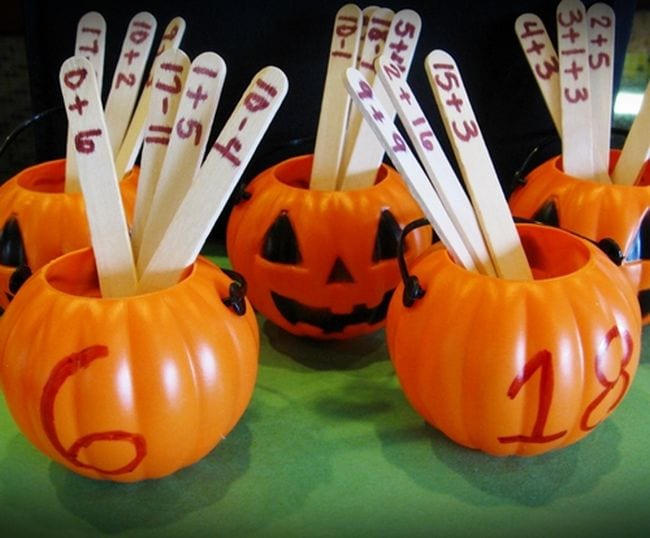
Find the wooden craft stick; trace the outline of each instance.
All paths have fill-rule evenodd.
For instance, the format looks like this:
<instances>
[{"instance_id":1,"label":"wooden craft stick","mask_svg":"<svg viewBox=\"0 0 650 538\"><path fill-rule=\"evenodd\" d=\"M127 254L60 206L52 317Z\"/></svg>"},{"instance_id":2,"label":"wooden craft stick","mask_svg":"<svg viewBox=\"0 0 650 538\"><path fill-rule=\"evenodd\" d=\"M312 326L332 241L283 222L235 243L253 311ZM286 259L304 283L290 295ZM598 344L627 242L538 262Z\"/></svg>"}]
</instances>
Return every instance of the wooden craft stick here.
<instances>
[{"instance_id":1,"label":"wooden craft stick","mask_svg":"<svg viewBox=\"0 0 650 538\"><path fill-rule=\"evenodd\" d=\"M413 92L398 65L392 62L386 57L382 57L377 60L377 73L380 80L385 87L416 152L446 211L461 237L478 271L491 276L497 276L493 266L473 208L460 182L440 145Z\"/></svg>"},{"instance_id":2,"label":"wooden craft stick","mask_svg":"<svg viewBox=\"0 0 650 538\"><path fill-rule=\"evenodd\" d=\"M366 188L374 184L378 170L383 160L384 150L368 124L362 121L355 139L352 142L349 159L339 173L339 189L344 190ZM387 56L403 70L404 76L408 74L421 29L421 19L416 12L407 9L398 12L393 17L382 55ZM382 85L377 82L373 82L373 90L389 115L388 119L392 122L396 114L393 106Z\"/></svg>"},{"instance_id":3,"label":"wooden craft stick","mask_svg":"<svg viewBox=\"0 0 650 538\"><path fill-rule=\"evenodd\" d=\"M123 208L100 97L92 64L84 58L72 57L64 62L60 71L60 85L68 119L75 143L76 158L102 297L121 297L134 294L137 284L137 280L125 214Z\"/></svg>"},{"instance_id":4,"label":"wooden craft stick","mask_svg":"<svg viewBox=\"0 0 650 538\"><path fill-rule=\"evenodd\" d=\"M515 24L515 32L543 97L548 110L559 135L562 136L562 126L560 94L559 62L555 48L542 21L536 14L526 13L517 18Z\"/></svg>"},{"instance_id":5,"label":"wooden craft stick","mask_svg":"<svg viewBox=\"0 0 650 538\"><path fill-rule=\"evenodd\" d=\"M149 109L144 129L144 143L141 158L131 238L134 254L137 258L147 218L172 133L173 126L186 78L190 69L190 60L184 52L178 49L169 49L157 58L155 70L152 74L152 83L150 87Z\"/></svg>"},{"instance_id":6,"label":"wooden craft stick","mask_svg":"<svg viewBox=\"0 0 650 538\"><path fill-rule=\"evenodd\" d=\"M365 41L367 33L368 26L372 15L379 7L372 5L366 7L362 9L362 25L360 35L359 43L357 49L358 54L356 60L356 65L360 64L363 49L365 45Z\"/></svg>"},{"instance_id":7,"label":"wooden craft stick","mask_svg":"<svg viewBox=\"0 0 650 538\"><path fill-rule=\"evenodd\" d=\"M363 9L362 13L363 17L363 24L355 67L361 71L364 76L374 79L375 75L374 68L374 61L382 52L394 12L390 9L371 6ZM346 151L350 137L350 133L355 130L353 126L359 124L362 120L361 114L354 105L350 102L350 110L344 144L344 153L342 158L342 162L346 162Z\"/></svg>"},{"instance_id":8,"label":"wooden craft stick","mask_svg":"<svg viewBox=\"0 0 650 538\"><path fill-rule=\"evenodd\" d=\"M226 74L226 66L224 60L215 52L206 52L199 55L192 63L182 93L169 143L156 185L155 191L148 211L146 223L143 230L138 252L138 265L141 257L146 263L159 243L164 232L194 179L203 159Z\"/></svg>"},{"instance_id":9,"label":"wooden craft stick","mask_svg":"<svg viewBox=\"0 0 650 538\"><path fill-rule=\"evenodd\" d=\"M346 86L354 102L360 110L366 121L371 127L395 166L407 184L411 193L417 201L440 239L457 262L467 269L476 271L473 260L460 234L421 167L392 121L388 121L388 114L369 83L358 70L351 68L346 71Z\"/></svg>"},{"instance_id":10,"label":"wooden craft stick","mask_svg":"<svg viewBox=\"0 0 650 538\"><path fill-rule=\"evenodd\" d=\"M161 38L151 70L139 99L123 140L115 158L118 177L121 177L134 166L141 147L144 134L144 126L149 108L149 101L151 93L152 75L160 57L166 50L175 49L179 47L186 28L186 21L181 17L175 17L168 24Z\"/></svg>"},{"instance_id":11,"label":"wooden craft stick","mask_svg":"<svg viewBox=\"0 0 650 538\"><path fill-rule=\"evenodd\" d=\"M94 69L99 90L101 95L104 66L105 48L106 26L105 20L101 14L96 12L90 12L83 15L80 19L77 26L74 55L86 58L90 61ZM68 130L66 154L65 184L64 189L67 193L80 192L80 186L74 153L74 141Z\"/></svg>"},{"instance_id":12,"label":"wooden craft stick","mask_svg":"<svg viewBox=\"0 0 650 538\"><path fill-rule=\"evenodd\" d=\"M510 279L531 279L532 275L515 226L493 164L488 152L457 66L453 58L443 50L434 50L426 58L425 68L449 138L453 148L494 266L499 277Z\"/></svg>"},{"instance_id":13,"label":"wooden craft stick","mask_svg":"<svg viewBox=\"0 0 650 538\"><path fill-rule=\"evenodd\" d=\"M346 69L355 65L362 26L362 13L358 6L350 3L340 8L337 13L333 32L317 130L310 182L310 188L320 190L335 190L343 149L344 137L347 127L350 99L343 85L342 80Z\"/></svg>"},{"instance_id":14,"label":"wooden craft stick","mask_svg":"<svg viewBox=\"0 0 650 538\"><path fill-rule=\"evenodd\" d=\"M588 40L586 14L584 6L580 0L562 0L557 7L557 27L560 74L562 122L562 159L564 172L573 176L591 180L595 179L593 126L591 106L590 77L588 59Z\"/></svg>"},{"instance_id":15,"label":"wooden craft stick","mask_svg":"<svg viewBox=\"0 0 650 538\"><path fill-rule=\"evenodd\" d=\"M589 53L588 58L592 115L594 175L599 182L610 183L609 169L611 134L611 125L613 105L613 77L615 22L615 14L611 7L603 3L595 3L587 11L587 25Z\"/></svg>"},{"instance_id":16,"label":"wooden craft stick","mask_svg":"<svg viewBox=\"0 0 650 538\"><path fill-rule=\"evenodd\" d=\"M117 155L131 117L140 89L146 64L153 41L156 27L156 19L149 12L142 12L135 15L131 20L128 26L112 81L110 91L104 108L113 156Z\"/></svg>"},{"instance_id":17,"label":"wooden craft stick","mask_svg":"<svg viewBox=\"0 0 650 538\"><path fill-rule=\"evenodd\" d=\"M626 185L632 185L636 183L642 175L650 157L650 82L646 87L641 106L637 116L633 122L624 144L620 155L612 174L612 181L617 184Z\"/></svg>"},{"instance_id":18,"label":"wooden craft stick","mask_svg":"<svg viewBox=\"0 0 650 538\"><path fill-rule=\"evenodd\" d=\"M210 232L285 96L288 88L288 81L283 71L271 66L263 69L254 77L211 149L198 174L169 225L160 235L161 239L149 261L139 260L140 292L164 288L177 282L184 269L195 261L205 240Z\"/></svg>"},{"instance_id":19,"label":"wooden craft stick","mask_svg":"<svg viewBox=\"0 0 650 538\"><path fill-rule=\"evenodd\" d=\"M365 37L362 41L361 53L356 64L356 69L360 71L366 80L373 84L376 76L375 67L375 61L383 51L394 14L391 9L379 9L372 12L369 18ZM351 106L347 130L345 135L343 153L340 168L342 172L347 169L352 151L359 133L363 120L361 113L356 106Z\"/></svg>"}]
</instances>

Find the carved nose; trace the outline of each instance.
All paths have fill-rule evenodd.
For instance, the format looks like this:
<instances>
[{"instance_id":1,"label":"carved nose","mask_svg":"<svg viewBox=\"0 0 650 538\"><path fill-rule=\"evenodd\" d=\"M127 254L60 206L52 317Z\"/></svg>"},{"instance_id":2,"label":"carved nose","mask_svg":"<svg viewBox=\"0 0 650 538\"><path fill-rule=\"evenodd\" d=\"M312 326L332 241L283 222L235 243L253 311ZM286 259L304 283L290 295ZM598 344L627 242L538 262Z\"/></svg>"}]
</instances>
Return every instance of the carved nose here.
<instances>
[{"instance_id":1,"label":"carved nose","mask_svg":"<svg viewBox=\"0 0 650 538\"><path fill-rule=\"evenodd\" d=\"M352 275L341 258L337 257L334 263L327 280L327 284L338 283L351 283L355 281Z\"/></svg>"},{"instance_id":2,"label":"carved nose","mask_svg":"<svg viewBox=\"0 0 650 538\"><path fill-rule=\"evenodd\" d=\"M26 263L26 257L20 227L16 218L12 216L7 219L0 233L0 264L12 267L17 267Z\"/></svg>"}]
</instances>

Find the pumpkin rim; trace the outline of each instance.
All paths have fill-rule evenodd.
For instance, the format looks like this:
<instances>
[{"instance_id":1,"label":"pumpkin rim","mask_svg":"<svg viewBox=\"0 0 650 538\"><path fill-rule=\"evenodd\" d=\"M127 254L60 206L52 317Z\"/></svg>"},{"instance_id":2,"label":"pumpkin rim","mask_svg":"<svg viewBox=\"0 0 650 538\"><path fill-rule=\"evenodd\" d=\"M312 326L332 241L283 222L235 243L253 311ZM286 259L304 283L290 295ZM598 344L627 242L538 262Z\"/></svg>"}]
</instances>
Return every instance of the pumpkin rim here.
<instances>
[{"instance_id":1,"label":"pumpkin rim","mask_svg":"<svg viewBox=\"0 0 650 538\"><path fill-rule=\"evenodd\" d=\"M211 265L215 268L221 269L201 255L193 263L184 270L178 282L165 288L148 292L119 297L106 297L76 293L65 290L62 286L58 286L53 283L54 271L60 271L60 265L74 263L70 260L80 257L84 258L83 262L92 264L92 274L97 277L95 261L92 252L92 247L84 247L64 254L52 260L40 268L31 278L40 278L48 293L78 300L85 300L95 302L100 301L105 303L112 302L137 301L145 297L150 297L161 294L167 294L180 287L188 284L199 272L199 264L207 267ZM95 289L99 294L99 287L93 281L88 289ZM92 261L86 260L90 257Z\"/></svg>"},{"instance_id":2,"label":"pumpkin rim","mask_svg":"<svg viewBox=\"0 0 650 538\"><path fill-rule=\"evenodd\" d=\"M34 195L50 196L63 195L68 195L81 196L81 192L66 193L64 189L65 177L65 158L42 162L28 167L22 170L12 177L10 181L14 181L17 188L28 192Z\"/></svg>"},{"instance_id":3,"label":"pumpkin rim","mask_svg":"<svg viewBox=\"0 0 650 538\"><path fill-rule=\"evenodd\" d=\"M546 165L550 166L553 171L561 175L565 178L582 182L589 181L600 184L596 182L566 173L563 168L562 154L560 153L542 163L537 167L530 171L528 175L533 174L537 169L542 168ZM622 150L615 148L611 148L609 154L609 167L608 172L611 174L620 157ZM617 188L631 188L646 187L650 185L646 184L638 184L638 182L623 185L609 182L602 185ZM648 176L650 179L650 159L646 159L644 169L637 181L642 178Z\"/></svg>"},{"instance_id":4,"label":"pumpkin rim","mask_svg":"<svg viewBox=\"0 0 650 538\"><path fill-rule=\"evenodd\" d=\"M521 229L534 229L536 234L540 230L544 230L551 234L562 235L573 241L586 258L581 265L570 271L551 276L536 276L531 280L513 279L491 276L467 269L457 262L453 258L446 248L431 250L420 255L409 273L416 274L420 264L424 264L429 256L435 256L442 257L444 269L461 273L458 278L462 278L484 280L500 286L516 283L526 285L542 286L549 283L564 279L579 277L580 273L588 271L596 263L595 252L599 252L598 248L589 244L586 240L582 239L576 235L563 229L536 223L516 223L517 232ZM528 252L526 252L526 256L530 264ZM603 257L609 261L603 252ZM531 263L531 268L535 267Z\"/></svg>"},{"instance_id":5,"label":"pumpkin rim","mask_svg":"<svg viewBox=\"0 0 650 538\"><path fill-rule=\"evenodd\" d=\"M21 170L5 181L3 185L14 182L17 188L30 192L34 195L53 196L58 195L65 196L82 197L82 191L72 192L66 192L63 190L65 177L65 158L60 158L34 164ZM134 174L139 174L139 165L134 165L131 169L127 170L122 177L118 179L118 183L131 179ZM56 190L50 190L39 188L34 188L34 183L45 178L50 180L50 185L56 185ZM54 169L53 173L49 169ZM46 169L48 173L44 173Z\"/></svg>"},{"instance_id":6,"label":"pumpkin rim","mask_svg":"<svg viewBox=\"0 0 650 538\"><path fill-rule=\"evenodd\" d=\"M381 186L386 181L393 180L400 177L397 171L392 167L387 164L382 162L378 170L375 182L369 186L345 190L331 189L333 190L318 190L309 188L309 175L314 156L313 152L288 158L273 165L259 174L259 176L268 177L270 181L284 188L292 190L309 192L311 195L330 196L354 196L354 193L367 192ZM296 177L294 173L289 173L284 169L297 168L301 169L305 167L304 174L305 177ZM304 185L299 183L304 182Z\"/></svg>"}]
</instances>

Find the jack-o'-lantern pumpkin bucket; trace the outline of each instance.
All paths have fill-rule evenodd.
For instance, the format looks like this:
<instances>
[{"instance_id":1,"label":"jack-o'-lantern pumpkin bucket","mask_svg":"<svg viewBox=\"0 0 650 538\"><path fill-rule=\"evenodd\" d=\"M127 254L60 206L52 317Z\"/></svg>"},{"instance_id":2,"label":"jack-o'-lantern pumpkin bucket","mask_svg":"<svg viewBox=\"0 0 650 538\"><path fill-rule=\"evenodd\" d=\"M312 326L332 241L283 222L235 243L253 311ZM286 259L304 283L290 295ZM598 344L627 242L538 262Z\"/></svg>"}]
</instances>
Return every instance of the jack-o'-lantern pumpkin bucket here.
<instances>
[{"instance_id":1,"label":"jack-o'-lantern pumpkin bucket","mask_svg":"<svg viewBox=\"0 0 650 538\"><path fill-rule=\"evenodd\" d=\"M509 200L509 205L514 216L532 219L562 228L596 241L610 238L619 246L622 262L621 267L636 288L644 322L650 322L650 166L646 166L644 172L634 185L604 184L577 178L565 173L562 168L562 159L558 156L547 161L530 172L521 185L514 190ZM620 150L611 150L610 155L610 172L620 156Z\"/></svg>"},{"instance_id":2,"label":"jack-o'-lantern pumpkin bucket","mask_svg":"<svg viewBox=\"0 0 650 538\"><path fill-rule=\"evenodd\" d=\"M249 288L248 295L254 307L270 321L292 334L320 339L342 339L370 333L383 327L388 303L399 278L396 256L401 228L423 214L396 171L382 164L374 184L369 187L350 190L316 190L307 188L314 156L304 155L289 159L269 168L252 180L241 200L232 210L227 227L227 249L233 268L246 278ZM431 230L420 230L410 238L405 252L409 261L432 243Z\"/></svg>"},{"instance_id":3,"label":"jack-o'-lantern pumpkin bucket","mask_svg":"<svg viewBox=\"0 0 650 538\"><path fill-rule=\"evenodd\" d=\"M495 455L535 455L570 445L587 435L617 407L631 385L639 362L641 318L634 288L615 264L596 245L558 228L532 224L516 226L533 274L533 280L506 280L469 271L454 262L446 249L437 248L419 258L396 291L389 308L386 329L388 349L403 391L413 407L424 419L460 445Z\"/></svg>"},{"instance_id":4,"label":"jack-o'-lantern pumpkin bucket","mask_svg":"<svg viewBox=\"0 0 650 538\"><path fill-rule=\"evenodd\" d=\"M43 453L73 471L91 478L127 482L164 476L199 460L214 448L236 424L250 401L256 377L259 345L256 317L245 297L243 282L200 256L176 284L156 292L119 298L101 298L92 250L83 249L61 256L40 269L25 283L0 320L0 380L8 407L22 433Z\"/></svg>"},{"instance_id":5,"label":"jack-o'-lantern pumpkin bucket","mask_svg":"<svg viewBox=\"0 0 650 538\"><path fill-rule=\"evenodd\" d=\"M58 256L74 250L90 246L90 238L82 192L64 192L65 172L65 159L60 159L39 164L26 168L10 179L0 187L0 308L4 309L27 276ZM127 217L132 216L138 172L137 167L127 174L119 184Z\"/></svg>"}]
</instances>

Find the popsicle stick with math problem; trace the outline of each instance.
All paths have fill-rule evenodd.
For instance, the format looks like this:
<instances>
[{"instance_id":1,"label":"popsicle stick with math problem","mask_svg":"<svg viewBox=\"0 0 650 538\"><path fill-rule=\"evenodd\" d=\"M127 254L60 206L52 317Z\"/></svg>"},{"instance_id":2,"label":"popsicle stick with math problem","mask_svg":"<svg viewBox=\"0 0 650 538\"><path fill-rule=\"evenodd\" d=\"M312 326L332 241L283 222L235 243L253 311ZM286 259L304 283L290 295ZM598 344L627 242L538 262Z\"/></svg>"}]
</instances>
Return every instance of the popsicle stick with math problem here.
<instances>
[{"instance_id":1,"label":"popsicle stick with math problem","mask_svg":"<svg viewBox=\"0 0 650 538\"><path fill-rule=\"evenodd\" d=\"M593 157L594 153L593 128L591 104L588 41L586 14L584 6L580 0L561 0L556 11L560 73L562 124L562 156L563 168L566 173L573 176L586 179L597 180Z\"/></svg>"},{"instance_id":2,"label":"popsicle stick with math problem","mask_svg":"<svg viewBox=\"0 0 650 538\"><path fill-rule=\"evenodd\" d=\"M341 161L349 111L350 99L342 83L343 77L346 69L355 65L362 26L362 13L358 6L346 3L337 13L333 32L317 130L310 182L310 188L318 190L335 190Z\"/></svg>"},{"instance_id":3,"label":"popsicle stick with math problem","mask_svg":"<svg viewBox=\"0 0 650 538\"><path fill-rule=\"evenodd\" d=\"M162 35L149 76L145 84L126 132L115 159L118 177L122 177L124 173L133 168L142 144L144 124L149 110L149 101L151 92L152 76L159 58L167 49L178 49L186 28L186 21L181 17L175 17L168 24Z\"/></svg>"},{"instance_id":4,"label":"popsicle stick with math problem","mask_svg":"<svg viewBox=\"0 0 650 538\"><path fill-rule=\"evenodd\" d=\"M142 12L135 15L130 21L115 70L105 108L106 123L109 130L109 136L113 156L117 155L120 146L131 118L141 86L144 71L152 44L156 27L156 19L149 12Z\"/></svg>"},{"instance_id":5,"label":"popsicle stick with math problem","mask_svg":"<svg viewBox=\"0 0 650 538\"><path fill-rule=\"evenodd\" d=\"M64 62L60 71L60 86L69 123L74 139L77 163L99 280L102 297L121 297L134 294L137 284L137 280L125 214L123 208L100 98L93 66L86 58L72 57Z\"/></svg>"},{"instance_id":6,"label":"popsicle stick with math problem","mask_svg":"<svg viewBox=\"0 0 650 538\"><path fill-rule=\"evenodd\" d=\"M356 65L358 66L362 60L363 52L365 46L365 41L367 34L368 27L370 20L371 15L377 10L380 9L378 6L371 5L363 8L361 20L362 22L358 46L357 47L357 54Z\"/></svg>"},{"instance_id":7,"label":"popsicle stick with math problem","mask_svg":"<svg viewBox=\"0 0 650 538\"><path fill-rule=\"evenodd\" d=\"M609 164L613 95L613 78L615 15L611 7L603 3L595 3L587 11L587 30L589 51L588 58L592 115L594 176L601 182L609 184Z\"/></svg>"},{"instance_id":8,"label":"popsicle stick with math problem","mask_svg":"<svg viewBox=\"0 0 650 538\"><path fill-rule=\"evenodd\" d=\"M349 159L339 173L339 189L344 190L366 188L374 184L378 170L382 162L384 154L384 149L373 133L372 129L367 123L362 122L355 138L350 141L352 147L350 151ZM382 55L388 56L396 63L406 76L409 70L421 29L421 19L417 13L408 9L397 12L392 19ZM382 85L378 82L372 84L375 93L392 120L396 114L393 106Z\"/></svg>"},{"instance_id":9,"label":"popsicle stick with math problem","mask_svg":"<svg viewBox=\"0 0 650 538\"><path fill-rule=\"evenodd\" d=\"M459 233L479 272L492 276L496 275L475 214L471 204L459 180L444 153L412 90L398 66L385 57L377 59L377 73L387 92L415 149L418 156L443 205Z\"/></svg>"},{"instance_id":10,"label":"popsicle stick with math problem","mask_svg":"<svg viewBox=\"0 0 650 538\"><path fill-rule=\"evenodd\" d=\"M356 67L372 85L376 76L375 69L375 60L383 51L394 12L389 9L382 8L374 10L368 19L367 27ZM351 106L348 125L345 135L343 153L339 175L339 179L347 168L351 154L364 119L356 106Z\"/></svg>"},{"instance_id":11,"label":"popsicle stick with math problem","mask_svg":"<svg viewBox=\"0 0 650 538\"><path fill-rule=\"evenodd\" d=\"M361 52L364 46L364 42L367 34L367 30L370 18L374 11L381 8L375 5L371 5L363 8L362 11L362 26L360 35L360 39L358 47L357 66L361 60Z\"/></svg>"},{"instance_id":12,"label":"popsicle stick with math problem","mask_svg":"<svg viewBox=\"0 0 650 538\"><path fill-rule=\"evenodd\" d=\"M411 193L417 201L440 239L457 262L469 270L476 270L472 257L465 245L459 231L455 226L432 185L389 116L371 86L358 70L350 68L346 73L346 86L354 102L360 109L366 121L371 127L395 166L408 185Z\"/></svg>"},{"instance_id":13,"label":"popsicle stick with math problem","mask_svg":"<svg viewBox=\"0 0 650 538\"><path fill-rule=\"evenodd\" d=\"M204 52L195 58L191 65L182 93L169 143L156 185L156 189L149 208L143 208L147 216L138 253L138 264L142 258L145 264L152 254L155 247L159 242L162 234L173 217L182 199L192 183L203 158L226 75L226 66L224 60L215 52Z\"/></svg>"},{"instance_id":14,"label":"popsicle stick with math problem","mask_svg":"<svg viewBox=\"0 0 650 538\"><path fill-rule=\"evenodd\" d=\"M531 69L557 131L561 137L562 131L559 71L559 61L554 47L543 23L537 15L530 13L519 15L515 23L515 32Z\"/></svg>"},{"instance_id":15,"label":"popsicle stick with math problem","mask_svg":"<svg viewBox=\"0 0 650 538\"><path fill-rule=\"evenodd\" d=\"M499 277L510 279L532 279L532 275L501 186L481 133L468 97L458 68L453 58L443 50L434 50L426 58L425 69L446 129L460 168L494 266Z\"/></svg>"},{"instance_id":16,"label":"popsicle stick with math problem","mask_svg":"<svg viewBox=\"0 0 650 538\"><path fill-rule=\"evenodd\" d=\"M90 12L83 15L80 19L77 26L74 56L84 57L90 61L93 66L95 73L98 87L101 97L105 53L106 21L99 12ZM74 153L74 141L68 131L66 152L65 193L80 192L80 186Z\"/></svg>"},{"instance_id":17,"label":"popsicle stick with math problem","mask_svg":"<svg viewBox=\"0 0 650 538\"><path fill-rule=\"evenodd\" d=\"M643 172L648 160L650 159L650 82L646 87L643 97L641 107L632 125L624 143L621 153L612 173L612 181L617 184L626 185L632 185L636 183Z\"/></svg>"},{"instance_id":18,"label":"popsicle stick with math problem","mask_svg":"<svg viewBox=\"0 0 650 538\"><path fill-rule=\"evenodd\" d=\"M183 89L190 67L190 60L184 52L178 49L170 49L158 57L151 84L148 115L144 125L144 143L141 158L131 238L134 254L137 257L146 221L169 143Z\"/></svg>"},{"instance_id":19,"label":"popsicle stick with math problem","mask_svg":"<svg viewBox=\"0 0 650 538\"><path fill-rule=\"evenodd\" d=\"M195 261L205 240L210 232L285 96L288 88L288 81L283 72L277 68L269 66L257 73L244 93L210 151L198 174L180 205L168 227L159 235L161 239L149 261L138 260L140 280L139 291L144 292L162 288L177 282L184 269Z\"/></svg>"}]
</instances>

